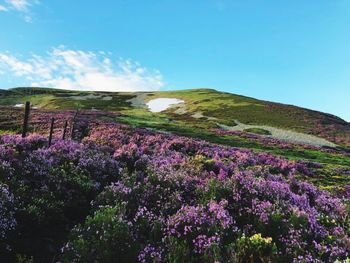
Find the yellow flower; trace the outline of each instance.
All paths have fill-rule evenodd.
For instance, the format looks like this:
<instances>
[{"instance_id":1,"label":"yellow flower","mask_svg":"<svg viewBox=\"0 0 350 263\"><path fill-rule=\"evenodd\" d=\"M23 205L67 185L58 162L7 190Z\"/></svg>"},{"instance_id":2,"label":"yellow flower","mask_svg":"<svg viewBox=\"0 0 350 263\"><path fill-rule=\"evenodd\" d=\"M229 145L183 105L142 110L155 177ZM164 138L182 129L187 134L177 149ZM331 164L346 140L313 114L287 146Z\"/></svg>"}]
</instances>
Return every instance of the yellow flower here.
<instances>
[{"instance_id":1,"label":"yellow flower","mask_svg":"<svg viewBox=\"0 0 350 263\"><path fill-rule=\"evenodd\" d=\"M256 234L255 234L251 237L250 238L251 241L257 241L261 239L262 239L262 237L260 233Z\"/></svg>"},{"instance_id":2,"label":"yellow flower","mask_svg":"<svg viewBox=\"0 0 350 263\"><path fill-rule=\"evenodd\" d=\"M272 238L271 237L263 238L261 234L262 233L257 233L259 234L255 234L249 238L251 242L252 241L253 242L262 241L268 244L272 242Z\"/></svg>"},{"instance_id":3,"label":"yellow flower","mask_svg":"<svg viewBox=\"0 0 350 263\"><path fill-rule=\"evenodd\" d=\"M271 243L272 242L272 238L270 237L266 238L265 239L266 244L267 243Z\"/></svg>"}]
</instances>

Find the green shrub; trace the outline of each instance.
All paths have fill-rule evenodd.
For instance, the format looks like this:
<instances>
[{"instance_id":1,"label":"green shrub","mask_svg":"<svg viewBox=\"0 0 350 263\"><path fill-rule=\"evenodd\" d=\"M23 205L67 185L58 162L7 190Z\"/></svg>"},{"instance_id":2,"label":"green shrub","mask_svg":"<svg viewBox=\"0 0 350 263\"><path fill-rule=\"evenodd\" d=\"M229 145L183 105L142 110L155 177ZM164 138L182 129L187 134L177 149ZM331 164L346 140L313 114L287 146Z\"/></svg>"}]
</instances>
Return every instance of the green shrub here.
<instances>
[{"instance_id":1,"label":"green shrub","mask_svg":"<svg viewBox=\"0 0 350 263\"><path fill-rule=\"evenodd\" d=\"M104 207L97 211L94 216L88 217L83 224L73 229L68 242L62 250L63 253L61 262L102 262L106 263L119 262L132 262L136 261L137 249L136 251L137 245L134 241L128 225L122 218L122 213L120 208L114 207Z\"/></svg>"},{"instance_id":2,"label":"green shrub","mask_svg":"<svg viewBox=\"0 0 350 263\"><path fill-rule=\"evenodd\" d=\"M237 240L235 250L232 254L232 262L236 262L241 263L245 262L250 263L267 263L274 262L274 256L277 251L276 245L272 242L272 238L263 238L261 234L255 234L250 237L243 236Z\"/></svg>"}]
</instances>

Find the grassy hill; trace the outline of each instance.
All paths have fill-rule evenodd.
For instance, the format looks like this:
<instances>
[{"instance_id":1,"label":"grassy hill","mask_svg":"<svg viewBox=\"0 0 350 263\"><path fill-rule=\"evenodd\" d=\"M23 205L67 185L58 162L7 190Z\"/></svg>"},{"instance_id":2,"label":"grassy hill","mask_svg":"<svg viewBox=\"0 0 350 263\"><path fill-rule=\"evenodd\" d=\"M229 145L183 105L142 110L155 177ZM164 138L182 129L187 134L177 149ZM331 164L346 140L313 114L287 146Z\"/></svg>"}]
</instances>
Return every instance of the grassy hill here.
<instances>
[{"instance_id":1,"label":"grassy hill","mask_svg":"<svg viewBox=\"0 0 350 263\"><path fill-rule=\"evenodd\" d=\"M157 126L162 127L173 126L168 123L170 119L173 124L178 121L178 127L185 123L187 127L210 129L216 127L218 123L234 127L236 120L245 124L256 125L264 125L301 132L318 136L341 145L350 145L350 124L338 117L328 114L289 105L275 103L209 89L201 89L174 91L168 91L137 93L84 92L39 88L16 88L6 91L0 91L0 105L12 106L29 100L34 107L53 109L92 109L106 111L117 111L125 114L124 120L136 125ZM157 114L149 112L145 103L153 99L164 98L177 98L185 101L180 110L176 107Z\"/></svg>"},{"instance_id":2,"label":"grassy hill","mask_svg":"<svg viewBox=\"0 0 350 263\"><path fill-rule=\"evenodd\" d=\"M350 166L350 161L348 156L350 141L350 124L335 116L290 105L275 103L209 89L201 89L174 91L144 92L131 93L127 92L120 93L102 92L71 91L42 88L16 88L0 91L0 112L0 130L8 131L13 126L13 132L18 132L21 124L22 109L13 106L29 100L34 108L47 109L76 110L76 109L111 112L117 112L121 113L113 120L137 127L145 127L191 137L203 139L215 143L252 149L258 151L265 151L284 156L290 159L305 159L324 163L344 165ZM286 146L273 138L263 137L270 134L265 128L276 128L283 132L296 132L297 136L312 135L334 143L338 146L331 149L324 147L322 149L294 144ZM158 113L150 112L146 103L157 98L176 98L185 102ZM237 122L249 125L247 129L240 131L226 131L221 127L235 127ZM17 116L17 125L11 126L10 122L14 122L16 118L7 116ZM9 111L18 112L9 114Z\"/></svg>"}]
</instances>

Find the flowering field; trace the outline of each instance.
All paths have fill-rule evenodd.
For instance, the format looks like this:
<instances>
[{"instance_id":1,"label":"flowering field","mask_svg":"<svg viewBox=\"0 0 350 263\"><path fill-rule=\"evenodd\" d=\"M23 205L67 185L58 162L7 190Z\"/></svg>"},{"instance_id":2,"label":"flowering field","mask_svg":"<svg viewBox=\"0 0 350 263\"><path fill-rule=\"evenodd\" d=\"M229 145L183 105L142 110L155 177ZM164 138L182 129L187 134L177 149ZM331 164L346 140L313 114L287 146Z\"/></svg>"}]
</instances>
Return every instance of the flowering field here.
<instances>
[{"instance_id":1,"label":"flowering field","mask_svg":"<svg viewBox=\"0 0 350 263\"><path fill-rule=\"evenodd\" d=\"M329 172L323 164L299 160L289 160L272 154L213 144L204 141L142 129L137 129L110 121L116 115L88 112L79 118L75 140L60 141L63 120L71 120L74 112L57 111L54 116L58 119L53 146L48 147L46 136L32 133L24 139L16 135L1 135L0 140L0 248L1 262L86 262L332 262L350 257L350 227L349 210L350 186L345 186L329 192L307 182ZM45 134L52 111L39 111L33 118L37 133ZM343 168L332 171L339 176L349 179L350 169Z\"/></svg>"}]
</instances>

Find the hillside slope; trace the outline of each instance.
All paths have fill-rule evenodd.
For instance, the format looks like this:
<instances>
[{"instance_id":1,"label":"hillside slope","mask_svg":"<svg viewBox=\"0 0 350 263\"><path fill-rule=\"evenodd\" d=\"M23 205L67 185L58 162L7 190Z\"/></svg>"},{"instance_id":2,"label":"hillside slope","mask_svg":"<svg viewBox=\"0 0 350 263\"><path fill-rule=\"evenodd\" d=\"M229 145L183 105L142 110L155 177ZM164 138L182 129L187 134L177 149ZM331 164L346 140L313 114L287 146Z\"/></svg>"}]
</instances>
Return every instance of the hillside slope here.
<instances>
[{"instance_id":1,"label":"hillside slope","mask_svg":"<svg viewBox=\"0 0 350 263\"><path fill-rule=\"evenodd\" d=\"M195 128L207 130L215 128L222 124L230 127L235 126L237 121L246 125L262 125L314 135L339 145L350 145L350 124L338 117L332 115L290 105L275 103L209 89L204 89L134 93L86 92L39 88L17 88L9 90L0 90L0 105L7 106L19 106L29 99L34 107L52 109L86 109L121 112L124 116L122 121L139 126L144 126L169 130L173 130L177 127ZM145 103L157 98L176 98L185 102L158 113L151 113ZM249 131L254 133L254 128Z\"/></svg>"},{"instance_id":2,"label":"hillside slope","mask_svg":"<svg viewBox=\"0 0 350 263\"><path fill-rule=\"evenodd\" d=\"M0 135L20 133L23 121L23 103L28 100L32 105L29 123L29 131L47 136L49 130L51 117L55 117L54 139L61 138L65 121L68 121L68 130L72 129L73 117L79 108L79 119L110 121L112 123L125 123L135 127L141 127L156 130L162 133L170 133L204 140L212 143L250 149L256 152L269 152L286 158L292 161L306 161L321 164L325 172L314 178L310 177L308 180L327 189L339 188L349 184L349 177L343 175L348 173L350 165L350 148L341 142L345 142L349 135L349 126L345 121L333 116L292 106L262 101L241 96L204 89L196 90L136 93L79 92L33 88L22 88L6 91L0 91ZM146 103L160 98L175 98L184 101L161 112L151 112ZM302 139L330 142L334 140L338 146L326 146L329 144L318 146L311 143L297 143L291 140L284 140L273 137L268 133L275 130L288 136L298 136ZM311 122L318 123L318 129L314 129L317 125L311 126ZM338 133L333 137L331 129ZM318 137L309 134L320 135Z\"/></svg>"}]
</instances>

